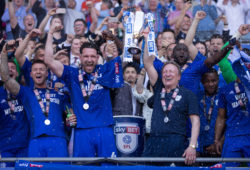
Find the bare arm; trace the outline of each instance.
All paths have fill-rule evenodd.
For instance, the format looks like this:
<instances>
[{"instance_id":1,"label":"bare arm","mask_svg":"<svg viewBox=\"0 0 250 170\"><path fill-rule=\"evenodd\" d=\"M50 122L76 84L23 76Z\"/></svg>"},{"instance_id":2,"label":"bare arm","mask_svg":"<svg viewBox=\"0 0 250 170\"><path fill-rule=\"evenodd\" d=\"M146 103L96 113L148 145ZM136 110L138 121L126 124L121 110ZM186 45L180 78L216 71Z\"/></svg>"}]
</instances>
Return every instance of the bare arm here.
<instances>
[{"instance_id":1,"label":"bare arm","mask_svg":"<svg viewBox=\"0 0 250 170\"><path fill-rule=\"evenodd\" d=\"M157 81L158 77L158 74L155 68L154 67L153 62L155 58L154 56L149 56L148 53L147 38L145 38L145 42L144 55L143 59L145 68L148 74L151 85L154 86Z\"/></svg>"},{"instance_id":2,"label":"bare arm","mask_svg":"<svg viewBox=\"0 0 250 170\"><path fill-rule=\"evenodd\" d=\"M11 79L9 75L8 62L8 58L7 53L5 49L6 49L6 45L5 44L1 53L1 57L0 70L1 77L7 90L10 91L11 94L16 95L19 93L20 89L20 85L12 78Z\"/></svg>"},{"instance_id":3,"label":"bare arm","mask_svg":"<svg viewBox=\"0 0 250 170\"><path fill-rule=\"evenodd\" d=\"M93 3L91 3L90 13L91 15L92 21L89 31L90 29L90 32L94 33L97 26L97 22L98 20L97 15L95 10L95 6L94 8Z\"/></svg>"},{"instance_id":4,"label":"bare arm","mask_svg":"<svg viewBox=\"0 0 250 170\"><path fill-rule=\"evenodd\" d=\"M64 67L62 63L61 62L54 59L53 54L53 44L52 46L53 38L53 33L56 28L54 27L52 27L48 33L47 39L45 47L45 54L44 61L45 63L54 74L56 74L57 77L61 77L63 72Z\"/></svg>"},{"instance_id":5,"label":"bare arm","mask_svg":"<svg viewBox=\"0 0 250 170\"><path fill-rule=\"evenodd\" d=\"M225 121L226 123L226 109L222 108L220 108L218 112L218 115L216 120L215 129L215 135L214 142L216 146L216 150L218 154L220 154L222 149L221 138L223 138L224 130L226 126Z\"/></svg>"},{"instance_id":6,"label":"bare arm","mask_svg":"<svg viewBox=\"0 0 250 170\"><path fill-rule=\"evenodd\" d=\"M11 27L13 30L17 25L18 24L17 19L15 15L15 10L13 4L13 2L8 2L8 8L10 17L10 21Z\"/></svg>"},{"instance_id":7,"label":"bare arm","mask_svg":"<svg viewBox=\"0 0 250 170\"><path fill-rule=\"evenodd\" d=\"M25 39L22 41L18 47L15 52L15 57L20 67L22 67L25 62L26 58L24 55L24 52L28 45L29 40L32 38L34 38L38 36L38 34L39 36L41 32L37 29L33 29L30 33L26 35Z\"/></svg>"},{"instance_id":8,"label":"bare arm","mask_svg":"<svg viewBox=\"0 0 250 170\"><path fill-rule=\"evenodd\" d=\"M140 74L138 76L136 84L136 90L138 94L142 94L143 92L144 86L143 85L145 77L146 72L144 68L142 68Z\"/></svg>"},{"instance_id":9,"label":"bare arm","mask_svg":"<svg viewBox=\"0 0 250 170\"><path fill-rule=\"evenodd\" d=\"M181 23L182 23L186 13L191 6L192 6L191 2L187 2L186 4L185 2L185 8L182 9L184 10L182 10L180 15L178 16L175 26L174 30L175 32L176 37L178 35L180 31Z\"/></svg>"},{"instance_id":10,"label":"bare arm","mask_svg":"<svg viewBox=\"0 0 250 170\"><path fill-rule=\"evenodd\" d=\"M225 48L224 48L220 51L214 54L213 56L206 58L205 62L204 62L207 67L210 68L214 65L216 64L224 58L231 49L233 49L233 47L229 45Z\"/></svg>"},{"instance_id":11,"label":"bare arm","mask_svg":"<svg viewBox=\"0 0 250 170\"><path fill-rule=\"evenodd\" d=\"M44 38L45 34L44 31L46 24L47 26L48 21L52 15L53 16L56 12L56 8L54 8L50 10L47 14L42 21L39 26L39 29L41 32L40 38Z\"/></svg>"},{"instance_id":12,"label":"bare arm","mask_svg":"<svg viewBox=\"0 0 250 170\"><path fill-rule=\"evenodd\" d=\"M199 21L205 17L206 15L206 13L202 11L197 11L197 12L190 28L185 39L185 45L187 45L191 59L194 60L198 52L198 49L194 46L193 41L196 31Z\"/></svg>"}]
</instances>

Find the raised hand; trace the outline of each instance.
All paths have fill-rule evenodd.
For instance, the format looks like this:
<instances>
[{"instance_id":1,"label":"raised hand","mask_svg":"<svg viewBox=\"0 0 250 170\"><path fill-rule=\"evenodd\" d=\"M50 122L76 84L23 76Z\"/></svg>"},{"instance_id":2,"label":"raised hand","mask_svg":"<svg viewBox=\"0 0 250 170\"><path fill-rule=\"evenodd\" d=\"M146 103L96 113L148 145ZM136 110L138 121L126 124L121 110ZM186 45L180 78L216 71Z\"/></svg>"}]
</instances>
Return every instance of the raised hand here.
<instances>
[{"instance_id":1,"label":"raised hand","mask_svg":"<svg viewBox=\"0 0 250 170\"><path fill-rule=\"evenodd\" d=\"M250 24L242 24L239 28L238 30L241 35L245 35L249 33L250 31Z\"/></svg>"},{"instance_id":2,"label":"raised hand","mask_svg":"<svg viewBox=\"0 0 250 170\"><path fill-rule=\"evenodd\" d=\"M33 29L29 34L29 38L35 38L39 36L40 34L41 36L41 31L38 29Z\"/></svg>"},{"instance_id":3,"label":"raised hand","mask_svg":"<svg viewBox=\"0 0 250 170\"><path fill-rule=\"evenodd\" d=\"M195 18L200 20L206 17L206 13L203 11L197 11L196 16L195 14Z\"/></svg>"}]
</instances>

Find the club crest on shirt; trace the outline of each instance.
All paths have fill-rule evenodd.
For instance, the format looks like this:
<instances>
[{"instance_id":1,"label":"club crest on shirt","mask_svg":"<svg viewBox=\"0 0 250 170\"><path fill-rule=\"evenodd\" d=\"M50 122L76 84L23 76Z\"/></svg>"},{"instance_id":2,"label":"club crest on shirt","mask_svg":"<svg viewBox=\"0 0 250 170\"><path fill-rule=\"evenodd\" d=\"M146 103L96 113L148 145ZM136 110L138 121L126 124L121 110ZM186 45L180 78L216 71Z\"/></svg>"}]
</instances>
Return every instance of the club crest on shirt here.
<instances>
[{"instance_id":1,"label":"club crest on shirt","mask_svg":"<svg viewBox=\"0 0 250 170\"><path fill-rule=\"evenodd\" d=\"M177 95L175 99L175 101L180 101L182 97L181 95Z\"/></svg>"},{"instance_id":2,"label":"club crest on shirt","mask_svg":"<svg viewBox=\"0 0 250 170\"><path fill-rule=\"evenodd\" d=\"M56 83L55 83L54 87L55 91L60 91L58 90L64 87L64 86L65 85L59 82L58 82Z\"/></svg>"}]
</instances>

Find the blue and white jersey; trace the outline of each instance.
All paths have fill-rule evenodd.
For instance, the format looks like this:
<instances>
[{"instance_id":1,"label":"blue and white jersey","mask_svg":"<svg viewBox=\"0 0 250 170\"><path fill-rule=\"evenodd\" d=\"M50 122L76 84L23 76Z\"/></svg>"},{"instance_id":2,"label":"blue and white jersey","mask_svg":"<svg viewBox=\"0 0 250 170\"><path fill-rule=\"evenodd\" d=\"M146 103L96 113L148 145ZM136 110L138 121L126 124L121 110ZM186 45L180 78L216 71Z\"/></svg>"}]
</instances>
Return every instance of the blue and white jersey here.
<instances>
[{"instance_id":1,"label":"blue and white jersey","mask_svg":"<svg viewBox=\"0 0 250 170\"><path fill-rule=\"evenodd\" d=\"M179 85L184 87L190 90L196 94L197 95L199 91L200 87L201 75L208 71L208 69L204 62L206 59L199 51L196 57L194 61L192 63L188 63L187 62L188 66L182 73ZM158 73L159 77L161 77L161 73L163 65L164 65L159 59L155 58L154 65L154 66Z\"/></svg>"},{"instance_id":2,"label":"blue and white jersey","mask_svg":"<svg viewBox=\"0 0 250 170\"><path fill-rule=\"evenodd\" d=\"M226 127L226 135L229 136L233 136L250 134L250 106L249 100L247 99L247 95L243 86L241 83L238 83L240 91L240 94L236 94L235 88L234 86L235 82L233 82L222 88L219 94L219 108L223 108L226 109L227 114ZM242 98L242 101L246 103L246 108L245 110L241 107L238 98Z\"/></svg>"},{"instance_id":3,"label":"blue and white jersey","mask_svg":"<svg viewBox=\"0 0 250 170\"><path fill-rule=\"evenodd\" d=\"M87 103L89 104L89 108L86 110L83 109L83 104L86 103L83 96L78 77L79 73L79 70L75 68L67 66L64 66L63 76L61 77L68 87L69 87L71 100L74 112L77 118L77 128L85 128L102 127L109 126L113 124L113 118L111 102L110 97L110 88L117 88L122 86L123 82L123 75L121 61L121 57L117 57L109 62L108 62L103 65L97 65L93 73L98 72L97 81ZM93 75L86 73L83 77L84 85L86 89L90 88L93 77Z\"/></svg>"},{"instance_id":4,"label":"blue and white jersey","mask_svg":"<svg viewBox=\"0 0 250 170\"><path fill-rule=\"evenodd\" d=\"M20 148L24 148L28 146L29 136L29 124L22 104L19 99L13 98L12 101L14 108L13 113L11 110L7 100L8 97L7 92L3 87L0 87L0 152L2 151L6 151L10 149Z\"/></svg>"},{"instance_id":5,"label":"blue and white jersey","mask_svg":"<svg viewBox=\"0 0 250 170\"><path fill-rule=\"evenodd\" d=\"M45 124L46 117L41 108L34 92L32 88L21 86L20 89L19 93L17 96L19 100L21 100L24 107L25 112L26 111L30 126L31 130L31 138L34 138L43 135L53 136L60 137L65 137L64 126L63 117L63 113L65 106L65 96L61 94L52 89L49 90L50 98L50 104L48 118L50 120L50 124L48 125ZM42 88L43 89L37 89L42 100L44 104L45 109L46 107L46 96L45 98L46 89Z\"/></svg>"},{"instance_id":6,"label":"blue and white jersey","mask_svg":"<svg viewBox=\"0 0 250 170\"><path fill-rule=\"evenodd\" d=\"M232 54L229 55L228 58L232 63L232 67L234 71L237 76L242 82L245 88L248 98L249 101L250 99L250 69L244 64L250 65L250 56L245 53L242 51L240 51L235 47Z\"/></svg>"},{"instance_id":7,"label":"blue and white jersey","mask_svg":"<svg viewBox=\"0 0 250 170\"><path fill-rule=\"evenodd\" d=\"M210 119L209 121L208 117L208 113L211 106L211 101L213 97L214 96L205 96L205 92L203 91L201 91L198 96L199 104L200 122L200 128L199 143L199 147L201 150L202 151L204 146L208 146L214 143L215 126L218 113L218 108L219 94L217 93L214 98L213 108ZM206 112L204 115L204 95L205 97L205 102Z\"/></svg>"},{"instance_id":8,"label":"blue and white jersey","mask_svg":"<svg viewBox=\"0 0 250 170\"><path fill-rule=\"evenodd\" d=\"M60 92L68 94L69 92L68 87L66 87L64 82L49 70L48 71L48 76L47 83L48 87L50 87L54 89L56 89L56 91L60 91ZM34 87L34 83L33 80L30 75L32 66L32 63L26 58L25 62L21 69L22 73L23 74L25 79L26 85L32 88ZM59 87L61 88L58 88Z\"/></svg>"}]
</instances>

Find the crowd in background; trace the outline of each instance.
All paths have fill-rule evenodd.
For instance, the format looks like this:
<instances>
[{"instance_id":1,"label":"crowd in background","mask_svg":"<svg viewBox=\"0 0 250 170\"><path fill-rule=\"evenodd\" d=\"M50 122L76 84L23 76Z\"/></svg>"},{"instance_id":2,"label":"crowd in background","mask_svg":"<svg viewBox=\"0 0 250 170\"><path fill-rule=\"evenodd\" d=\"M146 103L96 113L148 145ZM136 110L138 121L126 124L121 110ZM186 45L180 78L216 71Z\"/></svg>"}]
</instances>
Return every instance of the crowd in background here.
<instances>
[{"instance_id":1,"label":"crowd in background","mask_svg":"<svg viewBox=\"0 0 250 170\"><path fill-rule=\"evenodd\" d=\"M146 141L142 156L149 157L185 157L187 165L192 165L197 157L250 157L250 77L249 73L250 65L250 0L244 0L99 0L0 0L0 23L1 76L0 99L0 157L65 157L69 156L80 157L110 157L116 155L116 148L113 130L113 117L122 115L143 117L145 119ZM152 27L142 28L138 42L140 52L132 55L133 62L126 62L128 20L130 17L125 15L126 12L135 13L142 10L144 14L151 13L154 18ZM155 36L152 47L149 42L150 35ZM239 166L239 163L232 163L228 166ZM13 164L7 163L0 166L13 166Z\"/></svg>"}]
</instances>

